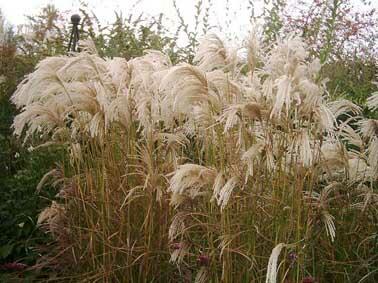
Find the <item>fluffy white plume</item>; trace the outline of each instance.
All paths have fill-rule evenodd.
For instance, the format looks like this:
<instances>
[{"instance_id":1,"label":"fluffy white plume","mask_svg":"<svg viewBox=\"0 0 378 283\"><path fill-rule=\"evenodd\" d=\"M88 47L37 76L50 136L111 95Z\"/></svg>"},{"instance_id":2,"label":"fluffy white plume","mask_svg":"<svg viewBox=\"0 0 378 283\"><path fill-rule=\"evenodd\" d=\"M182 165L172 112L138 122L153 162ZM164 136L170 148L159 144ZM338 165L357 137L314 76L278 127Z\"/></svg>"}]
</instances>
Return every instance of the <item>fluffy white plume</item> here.
<instances>
[{"instance_id":1,"label":"fluffy white plume","mask_svg":"<svg viewBox=\"0 0 378 283\"><path fill-rule=\"evenodd\" d=\"M286 246L284 243L280 243L273 249L269 259L268 266L267 265L266 283L277 283L277 269L278 259L282 249Z\"/></svg>"}]
</instances>

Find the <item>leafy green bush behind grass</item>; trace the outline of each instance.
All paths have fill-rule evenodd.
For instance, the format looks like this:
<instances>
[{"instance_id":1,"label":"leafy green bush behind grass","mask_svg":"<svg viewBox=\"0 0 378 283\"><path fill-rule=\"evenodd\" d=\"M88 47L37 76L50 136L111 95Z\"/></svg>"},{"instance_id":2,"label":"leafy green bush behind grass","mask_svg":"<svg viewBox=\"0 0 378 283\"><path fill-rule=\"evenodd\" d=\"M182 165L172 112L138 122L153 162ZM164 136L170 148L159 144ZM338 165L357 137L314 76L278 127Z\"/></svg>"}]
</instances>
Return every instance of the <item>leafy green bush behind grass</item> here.
<instances>
[{"instance_id":1,"label":"leafy green bush behind grass","mask_svg":"<svg viewBox=\"0 0 378 283\"><path fill-rule=\"evenodd\" d=\"M13 173L1 177L2 183L1 189L2 191L0 198L0 220L3 231L0 236L0 256L2 262L14 261L22 258L23 262L29 264L33 264L34 257L37 255L37 251L32 249L38 244L47 239L46 235L42 234L36 227L36 217L41 209L49 202L36 193L35 188L39 181L46 171L50 171L52 165L55 160L55 154L47 150L36 153L29 153L23 152L24 156L18 163L17 167ZM47 196L53 197L53 192L49 192Z\"/></svg>"},{"instance_id":2,"label":"leafy green bush behind grass","mask_svg":"<svg viewBox=\"0 0 378 283\"><path fill-rule=\"evenodd\" d=\"M21 261L27 264L34 264L38 251L34 248L49 238L36 228L36 218L40 210L48 202L44 200L35 192L35 188L41 178L53 165L56 160L56 152L47 149L37 152L30 152L22 147L21 142L15 139L12 135L11 125L16 111L13 105L9 103L9 98L24 75L33 70L34 57L16 54L16 39L8 30L8 36L0 47L0 74L3 78L0 88L0 202L0 221L1 225L0 242L0 264L12 261ZM53 196L53 192L47 192L41 195L48 197Z\"/></svg>"}]
</instances>

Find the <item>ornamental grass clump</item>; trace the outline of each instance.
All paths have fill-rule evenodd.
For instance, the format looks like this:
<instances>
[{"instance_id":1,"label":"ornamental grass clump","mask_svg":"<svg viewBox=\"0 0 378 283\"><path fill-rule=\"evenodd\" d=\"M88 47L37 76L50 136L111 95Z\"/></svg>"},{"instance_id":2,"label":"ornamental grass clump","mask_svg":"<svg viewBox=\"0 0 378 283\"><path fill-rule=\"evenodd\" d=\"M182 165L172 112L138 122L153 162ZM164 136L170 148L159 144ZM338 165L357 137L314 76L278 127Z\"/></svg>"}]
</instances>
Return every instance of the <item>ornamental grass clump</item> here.
<instances>
[{"instance_id":1,"label":"ornamental grass clump","mask_svg":"<svg viewBox=\"0 0 378 283\"><path fill-rule=\"evenodd\" d=\"M51 216L51 207L41 213L40 221L57 234L57 228L64 230L64 241L57 240L57 248L71 263L65 274L77 280L117 282L302 282L307 278L328 282L372 280L377 276L377 238L378 120L362 118L362 108L347 100L332 100L328 95L319 60L309 56L306 46L300 38L292 36L278 40L275 45L267 48L260 44L257 35L253 33L242 52L228 49L220 39L213 35L203 41L192 65L185 63L174 66L166 55L156 51L149 51L143 56L126 61L122 58L100 58L90 42L83 42L82 52L66 56L45 59L19 86L11 100L22 110L14 122L14 131L27 142L37 137L48 146L54 143L66 146L70 161L60 175L58 200L51 205L59 208L59 217ZM367 100L372 111L377 108L376 94Z\"/></svg>"}]
</instances>

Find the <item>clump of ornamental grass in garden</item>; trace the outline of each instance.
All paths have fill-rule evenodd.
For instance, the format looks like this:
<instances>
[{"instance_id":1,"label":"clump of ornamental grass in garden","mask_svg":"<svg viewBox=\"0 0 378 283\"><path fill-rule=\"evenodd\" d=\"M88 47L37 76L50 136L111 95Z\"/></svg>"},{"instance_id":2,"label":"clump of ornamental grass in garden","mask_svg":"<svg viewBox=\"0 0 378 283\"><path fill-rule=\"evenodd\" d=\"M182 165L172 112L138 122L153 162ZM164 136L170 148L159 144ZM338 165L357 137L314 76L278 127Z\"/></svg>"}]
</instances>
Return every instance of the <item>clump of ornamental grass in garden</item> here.
<instances>
[{"instance_id":1,"label":"clump of ornamental grass in garden","mask_svg":"<svg viewBox=\"0 0 378 283\"><path fill-rule=\"evenodd\" d=\"M127 61L122 58L100 58L90 42L83 42L82 52L68 56L46 58L21 84L11 100L22 110L14 122L14 132L28 141L37 135L46 141L45 146L55 143L64 144L70 156L69 168L61 177L59 199L41 213L40 222L46 224L55 235L59 235L57 229L65 229L64 243L60 245L72 259L69 275L92 281L144 282L303 282L309 278L323 282L371 280L376 277L376 267L378 148L377 121L363 119L360 107L346 100L331 101L327 92L326 81L321 75L321 65L318 59L309 57L306 46L301 39L293 36L281 39L267 50L259 42L258 36L254 33L245 45L246 56L231 50L214 34L203 41L192 65L185 63L173 66L168 57L158 51L149 51L143 56ZM376 93L368 101L370 109L377 109Z\"/></svg>"}]
</instances>

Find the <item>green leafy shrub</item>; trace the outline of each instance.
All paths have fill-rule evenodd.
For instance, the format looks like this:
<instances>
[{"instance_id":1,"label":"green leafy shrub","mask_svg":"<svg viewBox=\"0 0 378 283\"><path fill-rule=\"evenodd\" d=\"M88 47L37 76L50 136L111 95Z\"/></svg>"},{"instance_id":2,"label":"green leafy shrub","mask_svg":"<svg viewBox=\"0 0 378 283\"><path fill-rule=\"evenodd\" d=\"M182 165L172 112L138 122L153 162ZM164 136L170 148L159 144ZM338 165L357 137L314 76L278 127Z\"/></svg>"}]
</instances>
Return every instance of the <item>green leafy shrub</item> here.
<instances>
[{"instance_id":1,"label":"green leafy shrub","mask_svg":"<svg viewBox=\"0 0 378 283\"><path fill-rule=\"evenodd\" d=\"M11 127L13 119L17 112L14 106L10 103L9 98L25 75L33 70L35 62L43 58L29 53L18 53L18 37L13 33L11 28L3 23L5 28L0 45L0 76L2 80L0 84L0 185L1 189L0 204L0 221L1 225L0 244L0 265L5 263L20 261L28 265L34 265L39 255L38 247L51 240L49 236L41 232L36 226L37 216L48 201L42 198L53 198L54 192L48 189L40 195L36 193L35 188L42 176L53 167L57 159L57 152L48 149L37 152L30 152L23 147L20 141L13 136Z\"/></svg>"}]
</instances>

